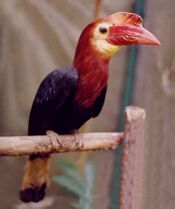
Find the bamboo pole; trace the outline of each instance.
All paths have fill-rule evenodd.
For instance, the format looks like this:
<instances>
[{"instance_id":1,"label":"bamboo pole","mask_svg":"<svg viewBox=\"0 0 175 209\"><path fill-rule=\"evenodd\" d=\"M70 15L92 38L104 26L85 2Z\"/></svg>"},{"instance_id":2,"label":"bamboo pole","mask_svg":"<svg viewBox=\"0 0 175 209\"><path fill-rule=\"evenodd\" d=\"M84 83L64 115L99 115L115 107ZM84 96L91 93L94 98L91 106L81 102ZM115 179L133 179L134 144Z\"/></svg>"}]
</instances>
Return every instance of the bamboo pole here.
<instances>
[{"instance_id":1,"label":"bamboo pole","mask_svg":"<svg viewBox=\"0 0 175 209\"><path fill-rule=\"evenodd\" d=\"M144 128L145 112L143 109L135 107L127 107L125 112L126 112L124 139L122 159L121 177L120 186L119 209L141 209L142 207L142 190L143 168L144 145Z\"/></svg>"},{"instance_id":2,"label":"bamboo pole","mask_svg":"<svg viewBox=\"0 0 175 209\"><path fill-rule=\"evenodd\" d=\"M99 17L99 15L102 5L102 0L95 0L94 14L94 17L95 19Z\"/></svg>"}]
</instances>

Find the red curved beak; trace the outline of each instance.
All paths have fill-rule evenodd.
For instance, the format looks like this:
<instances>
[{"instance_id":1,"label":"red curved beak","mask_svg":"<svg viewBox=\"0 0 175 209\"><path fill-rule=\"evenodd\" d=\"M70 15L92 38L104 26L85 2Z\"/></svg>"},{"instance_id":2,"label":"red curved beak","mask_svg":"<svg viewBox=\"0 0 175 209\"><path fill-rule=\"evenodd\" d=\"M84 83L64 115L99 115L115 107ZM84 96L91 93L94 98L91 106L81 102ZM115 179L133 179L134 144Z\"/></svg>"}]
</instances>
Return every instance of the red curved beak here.
<instances>
[{"instance_id":1,"label":"red curved beak","mask_svg":"<svg viewBox=\"0 0 175 209\"><path fill-rule=\"evenodd\" d=\"M129 45L133 44L146 45L161 45L158 39L150 32L144 28L140 25L124 24L116 24L118 25L114 25L109 28L109 33L107 39L107 40L110 44L117 45Z\"/></svg>"}]
</instances>

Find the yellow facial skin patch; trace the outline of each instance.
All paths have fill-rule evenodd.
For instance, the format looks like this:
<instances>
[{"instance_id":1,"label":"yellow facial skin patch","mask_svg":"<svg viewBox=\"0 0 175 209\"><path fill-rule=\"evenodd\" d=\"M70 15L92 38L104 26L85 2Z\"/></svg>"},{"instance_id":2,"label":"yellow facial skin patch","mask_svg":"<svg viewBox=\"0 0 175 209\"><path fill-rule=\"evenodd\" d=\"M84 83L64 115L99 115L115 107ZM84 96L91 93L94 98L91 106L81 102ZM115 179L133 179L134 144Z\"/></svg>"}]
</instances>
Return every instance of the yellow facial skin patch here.
<instances>
[{"instance_id":1,"label":"yellow facial skin patch","mask_svg":"<svg viewBox=\"0 0 175 209\"><path fill-rule=\"evenodd\" d=\"M98 24L95 28L93 34L93 38L92 36L91 42L95 47L97 50L99 52L104 56L109 58L121 48L121 46L113 45L106 41L106 40L108 36L108 32L109 34L108 30L111 25L112 24L105 23L101 23L103 24ZM105 28L107 31L105 33L101 33L100 30L100 28Z\"/></svg>"}]
</instances>

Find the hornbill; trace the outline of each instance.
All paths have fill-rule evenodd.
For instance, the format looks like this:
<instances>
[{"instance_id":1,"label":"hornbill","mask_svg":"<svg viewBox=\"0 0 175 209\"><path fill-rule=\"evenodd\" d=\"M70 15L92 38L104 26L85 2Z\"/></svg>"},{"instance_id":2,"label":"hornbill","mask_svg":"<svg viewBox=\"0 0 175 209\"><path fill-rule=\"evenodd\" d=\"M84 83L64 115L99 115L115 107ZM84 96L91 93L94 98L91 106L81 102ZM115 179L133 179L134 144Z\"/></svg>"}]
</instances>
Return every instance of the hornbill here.
<instances>
[{"instance_id":1,"label":"hornbill","mask_svg":"<svg viewBox=\"0 0 175 209\"><path fill-rule=\"evenodd\" d=\"M101 111L105 98L107 88L109 69L109 62L113 54L117 52L123 45L139 44L150 45L161 45L157 38L142 26L142 18L136 14L124 12L117 12L105 18L97 19L86 26L80 36L77 46L72 66L57 69L48 74L40 85L36 95L30 112L28 134L31 135L42 135L46 134L50 136L52 140L55 139L59 142L59 134L72 134L77 130L88 120L93 117L97 117ZM49 179L48 175L49 167L49 154L32 154L29 158L25 166L23 180L20 192L20 199L25 202L37 202L43 199L45 195L45 191L49 184Z\"/></svg>"}]
</instances>

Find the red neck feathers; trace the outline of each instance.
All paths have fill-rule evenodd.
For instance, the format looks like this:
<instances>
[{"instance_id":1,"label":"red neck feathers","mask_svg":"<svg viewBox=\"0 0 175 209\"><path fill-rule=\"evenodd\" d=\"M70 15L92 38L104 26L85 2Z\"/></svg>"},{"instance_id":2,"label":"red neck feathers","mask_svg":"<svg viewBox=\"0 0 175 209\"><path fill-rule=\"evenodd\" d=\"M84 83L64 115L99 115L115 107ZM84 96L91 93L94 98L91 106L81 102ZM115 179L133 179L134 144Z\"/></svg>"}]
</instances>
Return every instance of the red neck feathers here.
<instances>
[{"instance_id":1,"label":"red neck feathers","mask_svg":"<svg viewBox=\"0 0 175 209\"><path fill-rule=\"evenodd\" d=\"M78 70L79 76L79 84L78 89L76 95L76 101L82 105L87 108L92 106L96 99L100 94L104 88L107 84L108 78L108 69L109 59L104 58L95 48L90 42L91 32L91 25L89 25L87 29L86 27L85 29L80 37L77 47L75 55L73 64L76 69Z\"/></svg>"}]
</instances>

